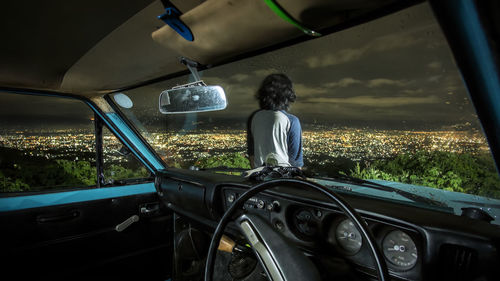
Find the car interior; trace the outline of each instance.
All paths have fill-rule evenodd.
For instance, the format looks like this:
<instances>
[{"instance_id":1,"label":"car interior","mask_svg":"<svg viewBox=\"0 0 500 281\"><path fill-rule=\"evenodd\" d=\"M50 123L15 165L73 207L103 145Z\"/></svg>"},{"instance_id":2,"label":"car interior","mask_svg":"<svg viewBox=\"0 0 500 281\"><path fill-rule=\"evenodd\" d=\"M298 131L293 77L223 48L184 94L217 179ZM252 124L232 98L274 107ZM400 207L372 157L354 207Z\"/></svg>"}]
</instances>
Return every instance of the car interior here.
<instances>
[{"instance_id":1,"label":"car interior","mask_svg":"<svg viewBox=\"0 0 500 281\"><path fill-rule=\"evenodd\" d=\"M500 2L492 0L217 0L57 1L5 1L1 2L0 89L0 256L4 280L485 280L500 279L500 181L497 168L500 163ZM277 72L290 75L298 98L289 111L301 119L305 164L303 168L271 166L252 169L247 158L247 117L259 107L254 95L265 76ZM417 179L417 166L397 167L411 160L397 157L419 151L407 159L425 159L425 151L465 161L449 163L440 158L425 168L426 181ZM391 169L405 171L397 178L379 166L388 159L400 159ZM339 172L338 167L347 163L349 168ZM459 171L474 173L462 177Z\"/></svg>"}]
</instances>

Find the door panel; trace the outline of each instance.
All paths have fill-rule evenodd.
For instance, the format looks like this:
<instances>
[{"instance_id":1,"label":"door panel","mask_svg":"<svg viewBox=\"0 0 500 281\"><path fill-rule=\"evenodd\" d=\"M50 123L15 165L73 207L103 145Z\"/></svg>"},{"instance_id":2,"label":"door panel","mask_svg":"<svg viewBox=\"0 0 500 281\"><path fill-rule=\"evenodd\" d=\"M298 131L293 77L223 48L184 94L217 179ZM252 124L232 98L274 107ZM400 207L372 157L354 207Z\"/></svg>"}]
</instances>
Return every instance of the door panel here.
<instances>
[{"instance_id":1,"label":"door panel","mask_svg":"<svg viewBox=\"0 0 500 281\"><path fill-rule=\"evenodd\" d=\"M136 152L134 146L146 148L138 136L118 117L102 120L104 115L88 100L65 96L49 95L2 93L0 100L3 125L0 129L0 259L3 278L11 275L13 279L56 280L84 280L99 277L110 279L129 279L136 276L141 280L167 280L171 273L172 241L172 213L161 205L152 180L154 171L163 167L157 158L154 168L141 156L151 154ZM109 125L114 129L110 132L105 125ZM122 153L129 150L135 153Z\"/></svg>"},{"instance_id":2,"label":"door panel","mask_svg":"<svg viewBox=\"0 0 500 281\"><path fill-rule=\"evenodd\" d=\"M60 279L110 275L116 277L120 276L129 277L135 274L145 280L146 275L156 280L166 280L170 273L172 246L172 216L171 212L160 205L157 194L154 192L63 204L0 212L0 224L2 228L0 235L1 260L7 261L6 267L14 276L26 278ZM133 216L138 216L138 220L122 231L116 231L116 226ZM158 202L159 210L141 214L141 209L148 205L149 209L154 209Z\"/></svg>"}]
</instances>

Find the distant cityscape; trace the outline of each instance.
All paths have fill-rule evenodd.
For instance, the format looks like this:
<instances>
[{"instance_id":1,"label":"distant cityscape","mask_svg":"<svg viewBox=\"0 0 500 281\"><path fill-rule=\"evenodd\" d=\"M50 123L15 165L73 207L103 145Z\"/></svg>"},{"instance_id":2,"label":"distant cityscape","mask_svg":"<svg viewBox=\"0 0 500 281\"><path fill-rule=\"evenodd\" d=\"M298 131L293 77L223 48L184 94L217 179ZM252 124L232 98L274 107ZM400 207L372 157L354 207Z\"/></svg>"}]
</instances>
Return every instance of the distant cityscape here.
<instances>
[{"instance_id":1,"label":"distant cityscape","mask_svg":"<svg viewBox=\"0 0 500 281\"><path fill-rule=\"evenodd\" d=\"M62 159L95 161L95 141L94 132L87 129L71 129L67 130L55 130L46 131L42 130L36 131L27 131L17 130L3 131L0 137L0 147L12 148L22 151L24 156L42 157L48 159ZM106 159L112 162L121 162L126 159L118 152L122 145L115 136L111 134L103 134L103 152Z\"/></svg>"},{"instance_id":2,"label":"distant cityscape","mask_svg":"<svg viewBox=\"0 0 500 281\"><path fill-rule=\"evenodd\" d=\"M324 164L333 158L345 158L355 161L381 159L390 158L400 154L416 151L440 151L473 154L490 151L485 138L477 131L456 131L452 130L422 131L385 130L340 128L327 130L319 127L303 131L304 159L310 163ZM201 130L197 131L164 133L156 132L145 136L156 151L162 156L172 161L183 162L194 162L199 159L225 153L237 152L242 154L246 154L246 132L242 130L227 130ZM4 131L0 137L0 147L12 148L23 151L25 155L43 157L49 159L75 157L71 160L79 160L77 155L83 152L90 153L95 151L95 142L93 132L86 130L73 130L45 131L32 132L17 130ZM120 142L112 134L104 134L104 156L113 161L120 161L124 158L118 152L121 146Z\"/></svg>"}]
</instances>

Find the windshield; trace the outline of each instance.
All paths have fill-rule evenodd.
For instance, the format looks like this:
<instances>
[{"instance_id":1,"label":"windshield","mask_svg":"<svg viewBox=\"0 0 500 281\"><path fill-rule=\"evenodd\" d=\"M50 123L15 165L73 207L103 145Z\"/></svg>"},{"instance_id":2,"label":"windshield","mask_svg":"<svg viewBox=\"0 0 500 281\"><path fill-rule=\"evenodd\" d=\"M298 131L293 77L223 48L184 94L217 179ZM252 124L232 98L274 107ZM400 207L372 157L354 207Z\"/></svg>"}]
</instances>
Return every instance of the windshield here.
<instances>
[{"instance_id":1,"label":"windshield","mask_svg":"<svg viewBox=\"0 0 500 281\"><path fill-rule=\"evenodd\" d=\"M256 93L264 78L271 73L284 73L291 79L297 98L287 112L297 117L301 124L304 168L314 178L323 178L323 183L332 184L326 177L349 176L366 179L438 201L460 213L460 208L466 206L478 207L495 215L494 209L500 205L500 181L486 140L446 41L427 3L425 3L371 22L329 35L206 70L199 74L207 85L221 85L226 92L228 104L226 110L213 112L165 115L159 114L158 97L163 90L194 81L191 76L183 76L123 92L133 100L132 108L119 107L121 111L131 120L168 166L189 169L205 169L221 167L250 169L246 137L248 117L259 108ZM388 198L387 191L343 186L341 190ZM391 198L403 201L413 201L396 193ZM223 168L209 170L217 173ZM420 204L429 204L424 199Z\"/></svg>"}]
</instances>

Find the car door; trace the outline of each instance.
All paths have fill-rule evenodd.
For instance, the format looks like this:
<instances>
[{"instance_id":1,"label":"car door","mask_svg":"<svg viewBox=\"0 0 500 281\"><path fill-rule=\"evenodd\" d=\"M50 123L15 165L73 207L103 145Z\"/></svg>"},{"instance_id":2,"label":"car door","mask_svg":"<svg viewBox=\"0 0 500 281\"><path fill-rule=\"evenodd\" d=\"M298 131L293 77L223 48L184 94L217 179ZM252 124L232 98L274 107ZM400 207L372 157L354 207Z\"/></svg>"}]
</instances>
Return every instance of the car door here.
<instances>
[{"instance_id":1,"label":"car door","mask_svg":"<svg viewBox=\"0 0 500 281\"><path fill-rule=\"evenodd\" d=\"M165 280L170 277L172 250L172 213L160 204L154 185L153 171L138 153L131 153L133 148L122 143L123 138L115 126L110 131L103 119L104 115L92 109L89 101L69 97L26 95L0 93L0 208L0 260L2 260L3 276L10 276L14 279L34 278L39 279L86 279L94 277L129 278L136 276L143 280Z\"/></svg>"}]
</instances>

